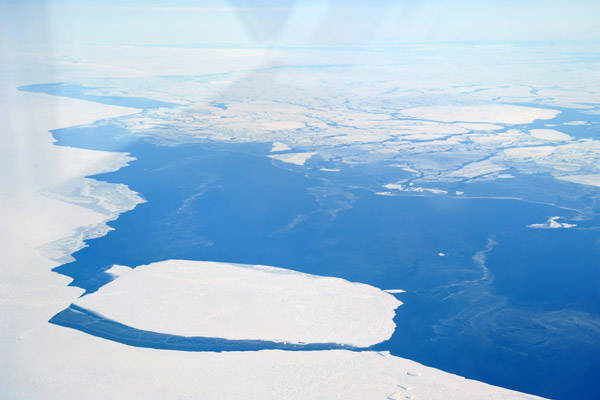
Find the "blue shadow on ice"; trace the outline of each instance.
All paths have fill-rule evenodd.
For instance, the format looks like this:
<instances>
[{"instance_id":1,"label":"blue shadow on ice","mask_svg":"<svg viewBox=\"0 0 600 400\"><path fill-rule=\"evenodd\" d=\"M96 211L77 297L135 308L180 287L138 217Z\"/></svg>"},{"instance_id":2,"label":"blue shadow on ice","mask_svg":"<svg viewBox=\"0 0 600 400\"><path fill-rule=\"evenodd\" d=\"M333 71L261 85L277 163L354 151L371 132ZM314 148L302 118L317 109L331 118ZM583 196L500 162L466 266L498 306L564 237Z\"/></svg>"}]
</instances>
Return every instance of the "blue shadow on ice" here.
<instances>
[{"instance_id":1,"label":"blue shadow on ice","mask_svg":"<svg viewBox=\"0 0 600 400\"><path fill-rule=\"evenodd\" d=\"M61 326L79 330L88 334L131 346L160 349L202 352L245 351L272 350L276 349L291 351L324 350L342 349L346 350L357 351L366 349L337 343L312 343L308 344L285 342L277 342L258 340L234 340L219 338L197 336L191 337L173 335L136 329L103 317L89 310L72 304L72 305L54 316L49 322Z\"/></svg>"}]
</instances>

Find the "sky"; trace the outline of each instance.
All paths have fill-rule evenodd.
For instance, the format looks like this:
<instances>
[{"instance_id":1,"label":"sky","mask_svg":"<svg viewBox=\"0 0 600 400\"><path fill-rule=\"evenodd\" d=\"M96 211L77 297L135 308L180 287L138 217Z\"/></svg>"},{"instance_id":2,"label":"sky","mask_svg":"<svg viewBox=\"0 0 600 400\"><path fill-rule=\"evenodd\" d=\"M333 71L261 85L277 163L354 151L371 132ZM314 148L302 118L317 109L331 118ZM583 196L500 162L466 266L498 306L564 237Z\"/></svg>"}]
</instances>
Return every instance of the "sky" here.
<instances>
[{"instance_id":1,"label":"sky","mask_svg":"<svg viewBox=\"0 0 600 400\"><path fill-rule=\"evenodd\" d=\"M301 46L366 45L389 42L511 41L600 40L600 1L592 0L559 1L555 0L452 0L373 0L369 1L341 0L320 1L312 0L236 0L186 1L74 0L38 1L34 0L0 0L2 12L0 17L2 40L29 46L59 44L143 45L254 46Z\"/></svg>"}]
</instances>

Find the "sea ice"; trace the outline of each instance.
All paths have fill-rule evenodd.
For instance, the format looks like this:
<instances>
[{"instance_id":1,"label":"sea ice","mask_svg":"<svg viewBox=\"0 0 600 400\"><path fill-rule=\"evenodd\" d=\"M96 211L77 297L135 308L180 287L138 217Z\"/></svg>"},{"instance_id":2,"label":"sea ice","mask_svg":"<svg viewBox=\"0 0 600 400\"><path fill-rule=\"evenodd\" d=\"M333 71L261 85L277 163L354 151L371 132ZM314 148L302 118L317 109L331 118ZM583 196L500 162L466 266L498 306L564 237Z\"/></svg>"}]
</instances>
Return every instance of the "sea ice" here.
<instances>
[{"instance_id":1,"label":"sea ice","mask_svg":"<svg viewBox=\"0 0 600 400\"><path fill-rule=\"evenodd\" d=\"M306 125L302 122L296 121L276 121L272 122L262 122L260 125L265 128L272 130L293 130L302 128Z\"/></svg>"},{"instance_id":2,"label":"sea ice","mask_svg":"<svg viewBox=\"0 0 600 400\"><path fill-rule=\"evenodd\" d=\"M124 275L122 266L118 268L119 277L95 292L78 299L75 304L124 324L138 329L184 336L201 336L234 339L249 339L314 343L319 342L333 342L361 346L369 346L388 339L394 331L394 310L402 303L386 293L369 285L349 282L339 278L323 277L272 267L193 261L171 260L138 267Z\"/></svg>"},{"instance_id":3,"label":"sea ice","mask_svg":"<svg viewBox=\"0 0 600 400\"><path fill-rule=\"evenodd\" d=\"M278 160L285 163L289 163L297 165L304 165L306 161L316 154L316 152L305 152L303 153L287 153L283 154L269 155L268 157Z\"/></svg>"},{"instance_id":4,"label":"sea ice","mask_svg":"<svg viewBox=\"0 0 600 400\"><path fill-rule=\"evenodd\" d=\"M552 146L534 146L530 147L519 147L504 149L503 153L511 157L518 158L529 158L544 157L549 155L554 152L556 148Z\"/></svg>"},{"instance_id":5,"label":"sea ice","mask_svg":"<svg viewBox=\"0 0 600 400\"><path fill-rule=\"evenodd\" d=\"M435 121L448 122L470 122L516 124L523 124L530 123L538 119L551 119L560 113L556 110L511 105L505 104L487 104L485 105L453 106L431 106L411 108L402 110L401 114L415 118Z\"/></svg>"},{"instance_id":6,"label":"sea ice","mask_svg":"<svg viewBox=\"0 0 600 400\"><path fill-rule=\"evenodd\" d=\"M445 194L449 193L445 190L433 188L426 188L414 186L412 182L408 186L404 186L401 184L388 184L384 185L385 188L390 189L395 189L399 191L406 192L413 192L420 193L429 192L435 194ZM387 194L390 192L379 192L375 194Z\"/></svg>"},{"instance_id":7,"label":"sea ice","mask_svg":"<svg viewBox=\"0 0 600 400\"><path fill-rule=\"evenodd\" d=\"M271 152L275 152L286 151L291 150L291 146L290 148L287 144L280 142L275 142L271 145L273 146L271 150Z\"/></svg>"},{"instance_id":8,"label":"sea ice","mask_svg":"<svg viewBox=\"0 0 600 400\"><path fill-rule=\"evenodd\" d=\"M533 228L544 228L548 229L565 228L571 228L577 226L576 224L562 223L557 221L562 217L558 216L556 216L548 219L545 223L541 224L540 223L536 224L531 224L526 227Z\"/></svg>"},{"instance_id":9,"label":"sea ice","mask_svg":"<svg viewBox=\"0 0 600 400\"><path fill-rule=\"evenodd\" d=\"M393 294L405 293L405 290L399 289L386 289L388 290L383 290L388 293Z\"/></svg>"},{"instance_id":10,"label":"sea ice","mask_svg":"<svg viewBox=\"0 0 600 400\"><path fill-rule=\"evenodd\" d=\"M570 140L573 138L568 135L558 131L551 129L534 129L529 131L530 135L537 139L549 141L565 141Z\"/></svg>"},{"instance_id":11,"label":"sea ice","mask_svg":"<svg viewBox=\"0 0 600 400\"><path fill-rule=\"evenodd\" d=\"M448 175L459 177L472 178L500 171L507 169L508 168L495 164L488 160L477 162L468 164L460 169L452 172Z\"/></svg>"},{"instance_id":12,"label":"sea ice","mask_svg":"<svg viewBox=\"0 0 600 400\"><path fill-rule=\"evenodd\" d=\"M590 174L586 175L578 175L562 176L558 176L557 179L558 179L575 183L587 185L600 187L600 174Z\"/></svg>"}]
</instances>

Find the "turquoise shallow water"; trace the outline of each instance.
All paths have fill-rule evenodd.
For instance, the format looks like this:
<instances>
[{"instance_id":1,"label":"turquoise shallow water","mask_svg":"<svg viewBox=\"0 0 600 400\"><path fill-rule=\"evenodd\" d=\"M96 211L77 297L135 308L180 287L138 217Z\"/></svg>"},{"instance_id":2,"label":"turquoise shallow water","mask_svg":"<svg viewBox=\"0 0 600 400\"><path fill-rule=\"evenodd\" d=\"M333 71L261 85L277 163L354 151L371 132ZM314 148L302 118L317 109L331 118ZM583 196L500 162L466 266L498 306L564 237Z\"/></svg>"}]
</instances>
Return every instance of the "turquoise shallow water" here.
<instances>
[{"instance_id":1,"label":"turquoise shallow water","mask_svg":"<svg viewBox=\"0 0 600 400\"><path fill-rule=\"evenodd\" d=\"M408 292L397 297L406 303L397 310L397 329L391 340L374 347L473 379L553 398L596 398L599 394L595 380L600 374L600 344L591 318L600 314L600 238L597 230L537 230L526 228L529 223L540 223L557 214L570 219L577 213L550 206L514 200L408 196L390 197L375 195L369 188L374 175L387 173L384 166L357 167L337 173L280 168L268 158L269 144L188 144L168 148L137 140L115 125L63 129L54 132L58 145L130 152L137 160L119 171L94 177L107 182L124 183L148 200L109 224L115 229L102 238L88 241L89 246L73 255L77 261L57 267L55 271L73 277L73 284L92 292L113 279L103 272L115 264L134 266L172 258L270 265L321 275L335 276L385 289L401 288ZM81 315L66 309L51 321L88 332L134 345L162 348L160 343L183 343L180 337L149 338L152 333L135 332L100 321L91 331L88 316L78 323ZM190 351L220 351L217 338L203 338L202 345L186 343ZM225 343L225 349L250 350L273 347L271 343ZM515 185L535 184L535 176L517 176ZM507 188L489 183L478 190L502 193ZM579 222L582 227L598 226L597 220Z\"/></svg>"}]
</instances>

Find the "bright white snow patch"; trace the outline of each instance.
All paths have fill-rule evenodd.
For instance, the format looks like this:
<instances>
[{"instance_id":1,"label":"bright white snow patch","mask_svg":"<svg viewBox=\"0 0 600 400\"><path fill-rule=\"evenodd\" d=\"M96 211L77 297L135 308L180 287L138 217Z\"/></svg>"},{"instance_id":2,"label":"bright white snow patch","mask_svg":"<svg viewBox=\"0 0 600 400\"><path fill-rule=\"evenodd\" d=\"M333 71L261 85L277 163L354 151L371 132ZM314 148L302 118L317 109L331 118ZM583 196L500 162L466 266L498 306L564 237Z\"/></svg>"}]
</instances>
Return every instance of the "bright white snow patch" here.
<instances>
[{"instance_id":1,"label":"bright white snow patch","mask_svg":"<svg viewBox=\"0 0 600 400\"><path fill-rule=\"evenodd\" d=\"M279 268L210 262L171 260L138 267L104 286L96 292L78 299L75 304L132 327L144 330L186 336L202 336L235 339L251 339L313 343L318 342L332 342L363 346L369 346L388 339L394 331L394 310L402 303L381 290L365 284L352 283L342 279L316 276Z\"/></svg>"},{"instance_id":2,"label":"bright white snow patch","mask_svg":"<svg viewBox=\"0 0 600 400\"><path fill-rule=\"evenodd\" d=\"M538 119L551 119L558 115L560 111L554 110L503 104L491 104L489 105L455 106L431 106L406 109L401 111L401 114L415 118L422 119L446 122L475 122L492 123L521 124L530 123Z\"/></svg>"},{"instance_id":3,"label":"bright white snow patch","mask_svg":"<svg viewBox=\"0 0 600 400\"><path fill-rule=\"evenodd\" d=\"M529 131L530 135L537 139L551 141L565 141L573 139L568 135L558 131L551 129L534 129Z\"/></svg>"},{"instance_id":4,"label":"bright white snow patch","mask_svg":"<svg viewBox=\"0 0 600 400\"><path fill-rule=\"evenodd\" d=\"M267 156L269 157L278 160L282 162L289 163L297 165L304 165L306 161L316 154L316 152L306 152L304 153L291 153L272 155Z\"/></svg>"},{"instance_id":5,"label":"bright white snow patch","mask_svg":"<svg viewBox=\"0 0 600 400\"><path fill-rule=\"evenodd\" d=\"M576 224L562 223L557 221L562 217L558 216L556 216L548 219L545 223L541 224L531 224L526 227L533 228L544 228L548 229L553 228L571 228L577 226Z\"/></svg>"}]
</instances>

